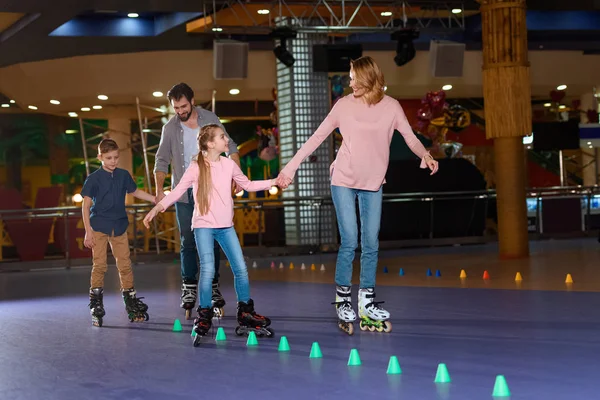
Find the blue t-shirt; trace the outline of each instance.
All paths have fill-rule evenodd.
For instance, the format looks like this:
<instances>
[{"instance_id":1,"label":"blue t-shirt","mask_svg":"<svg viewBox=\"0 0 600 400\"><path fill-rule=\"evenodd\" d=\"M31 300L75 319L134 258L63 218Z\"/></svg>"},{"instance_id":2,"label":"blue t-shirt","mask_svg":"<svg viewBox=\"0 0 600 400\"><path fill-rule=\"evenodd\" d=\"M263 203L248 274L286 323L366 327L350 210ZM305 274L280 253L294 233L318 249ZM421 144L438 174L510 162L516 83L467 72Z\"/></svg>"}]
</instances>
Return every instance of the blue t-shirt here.
<instances>
[{"instance_id":1,"label":"blue t-shirt","mask_svg":"<svg viewBox=\"0 0 600 400\"><path fill-rule=\"evenodd\" d=\"M136 184L128 171L117 167L112 174L101 168L89 175L84 183L81 193L82 196L86 196L91 198L93 202L91 209L90 219L92 230L100 232L109 235L120 236L126 232L128 225L128 219L125 207L125 200L126 194L135 192L137 188Z\"/></svg>"}]
</instances>

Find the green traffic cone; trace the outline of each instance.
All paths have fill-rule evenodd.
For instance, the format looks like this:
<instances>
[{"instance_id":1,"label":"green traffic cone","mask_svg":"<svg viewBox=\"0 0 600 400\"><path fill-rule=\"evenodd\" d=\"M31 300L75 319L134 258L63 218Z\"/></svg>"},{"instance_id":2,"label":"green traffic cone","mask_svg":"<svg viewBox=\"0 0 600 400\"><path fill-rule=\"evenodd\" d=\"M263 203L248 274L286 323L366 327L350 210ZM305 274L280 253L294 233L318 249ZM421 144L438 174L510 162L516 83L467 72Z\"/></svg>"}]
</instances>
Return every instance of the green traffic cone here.
<instances>
[{"instance_id":1,"label":"green traffic cone","mask_svg":"<svg viewBox=\"0 0 600 400\"><path fill-rule=\"evenodd\" d=\"M441 362L438 366L438 367L434 382L437 383L450 383L451 379L449 373L445 364Z\"/></svg>"},{"instance_id":2,"label":"green traffic cone","mask_svg":"<svg viewBox=\"0 0 600 400\"><path fill-rule=\"evenodd\" d=\"M508 387L505 377L502 375L498 375L496 378L492 396L495 397L510 397L511 393Z\"/></svg>"},{"instance_id":3,"label":"green traffic cone","mask_svg":"<svg viewBox=\"0 0 600 400\"><path fill-rule=\"evenodd\" d=\"M183 330L182 325L179 319L176 319L174 322L172 331L175 332L181 332Z\"/></svg>"},{"instance_id":4,"label":"green traffic cone","mask_svg":"<svg viewBox=\"0 0 600 400\"><path fill-rule=\"evenodd\" d=\"M221 327L219 327L217 331L216 340L217 341L225 341L226 339L226 335L223 328Z\"/></svg>"},{"instance_id":5,"label":"green traffic cone","mask_svg":"<svg viewBox=\"0 0 600 400\"><path fill-rule=\"evenodd\" d=\"M393 374L401 374L402 372L397 356L391 356L388 364L387 373L388 374L392 375Z\"/></svg>"},{"instance_id":6,"label":"green traffic cone","mask_svg":"<svg viewBox=\"0 0 600 400\"><path fill-rule=\"evenodd\" d=\"M253 332L250 332L247 340L247 346L258 346L258 343L257 338L255 332L251 331Z\"/></svg>"},{"instance_id":7,"label":"green traffic cone","mask_svg":"<svg viewBox=\"0 0 600 400\"><path fill-rule=\"evenodd\" d=\"M309 357L310 358L322 358L323 356L319 345L318 342L314 342L312 345L311 350Z\"/></svg>"},{"instance_id":8,"label":"green traffic cone","mask_svg":"<svg viewBox=\"0 0 600 400\"><path fill-rule=\"evenodd\" d=\"M191 337L195 337L197 335L194 329L192 327L191 335L190 333Z\"/></svg>"},{"instance_id":9,"label":"green traffic cone","mask_svg":"<svg viewBox=\"0 0 600 400\"><path fill-rule=\"evenodd\" d=\"M357 349L352 349L350 353L350 354L347 366L360 366L361 364L361 362L359 354Z\"/></svg>"},{"instance_id":10,"label":"green traffic cone","mask_svg":"<svg viewBox=\"0 0 600 400\"><path fill-rule=\"evenodd\" d=\"M288 352L290 351L290 347L287 339L286 336L282 336L280 339L280 341L278 349L279 352Z\"/></svg>"}]
</instances>

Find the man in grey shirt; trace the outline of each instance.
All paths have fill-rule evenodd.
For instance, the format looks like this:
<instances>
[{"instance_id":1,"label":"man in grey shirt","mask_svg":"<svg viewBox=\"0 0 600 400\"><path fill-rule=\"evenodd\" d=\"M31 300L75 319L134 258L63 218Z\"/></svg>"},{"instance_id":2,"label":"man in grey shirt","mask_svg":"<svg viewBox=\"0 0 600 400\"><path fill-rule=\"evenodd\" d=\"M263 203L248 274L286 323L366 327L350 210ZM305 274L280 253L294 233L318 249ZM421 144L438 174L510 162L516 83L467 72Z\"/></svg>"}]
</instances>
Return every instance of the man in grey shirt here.
<instances>
[{"instance_id":1,"label":"man in grey shirt","mask_svg":"<svg viewBox=\"0 0 600 400\"><path fill-rule=\"evenodd\" d=\"M186 83L179 83L171 88L167 94L168 100L177 114L163 126L161 138L156 157L154 171L156 186L156 200L157 204L165 195L163 188L166 175L170 164L172 172L171 187L175 187L194 158L198 153L197 135L201 127L208 124L219 124L228 137L229 136L215 114L194 104L194 92ZM186 310L186 318L190 319L191 311L195 305L197 297L198 274L199 270L198 257L193 231L191 227L192 217L195 205L191 187L175 204L176 215L180 233L181 247L181 268L182 284L181 307ZM225 302L219 290L219 275L220 249L218 244L215 240L214 256L215 260L215 276L213 282L213 307L217 316L221 315ZM229 157L240 166L240 161L236 142L229 138Z\"/></svg>"}]
</instances>

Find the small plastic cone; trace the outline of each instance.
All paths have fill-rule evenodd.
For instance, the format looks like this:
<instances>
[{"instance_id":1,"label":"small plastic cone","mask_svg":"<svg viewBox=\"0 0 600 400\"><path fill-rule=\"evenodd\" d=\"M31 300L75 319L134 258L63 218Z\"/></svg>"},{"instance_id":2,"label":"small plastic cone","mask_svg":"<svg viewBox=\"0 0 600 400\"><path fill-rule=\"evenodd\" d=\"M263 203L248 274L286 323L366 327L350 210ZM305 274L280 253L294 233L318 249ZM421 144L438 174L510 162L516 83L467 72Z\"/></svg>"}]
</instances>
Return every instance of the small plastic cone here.
<instances>
[{"instance_id":1,"label":"small plastic cone","mask_svg":"<svg viewBox=\"0 0 600 400\"><path fill-rule=\"evenodd\" d=\"M508 387L505 377L502 375L498 375L496 378L492 396L495 397L510 397L511 393Z\"/></svg>"},{"instance_id":2,"label":"small plastic cone","mask_svg":"<svg viewBox=\"0 0 600 400\"><path fill-rule=\"evenodd\" d=\"M467 278L467 275L465 270L463 268L460 273L460 274L459 278L463 279Z\"/></svg>"},{"instance_id":3,"label":"small plastic cone","mask_svg":"<svg viewBox=\"0 0 600 400\"><path fill-rule=\"evenodd\" d=\"M324 264L322 264L320 270L321 271L325 271L325 267Z\"/></svg>"},{"instance_id":4,"label":"small plastic cone","mask_svg":"<svg viewBox=\"0 0 600 400\"><path fill-rule=\"evenodd\" d=\"M441 277L441 271L440 270L436 270L436 277Z\"/></svg>"},{"instance_id":5,"label":"small plastic cone","mask_svg":"<svg viewBox=\"0 0 600 400\"><path fill-rule=\"evenodd\" d=\"M387 373L388 374L392 375L393 374L401 374L402 372L401 368L398 361L397 356L391 356L388 364Z\"/></svg>"},{"instance_id":6,"label":"small plastic cone","mask_svg":"<svg viewBox=\"0 0 600 400\"><path fill-rule=\"evenodd\" d=\"M173 332L181 332L183 330L182 325L179 319L177 319L174 321L173 328Z\"/></svg>"},{"instance_id":7,"label":"small plastic cone","mask_svg":"<svg viewBox=\"0 0 600 400\"><path fill-rule=\"evenodd\" d=\"M257 338L255 332L251 331L253 332L250 332L247 340L247 346L257 346L258 344Z\"/></svg>"},{"instance_id":8,"label":"small plastic cone","mask_svg":"<svg viewBox=\"0 0 600 400\"><path fill-rule=\"evenodd\" d=\"M311 350L309 357L310 358L323 358L322 353L319 345L318 342L314 342L312 345Z\"/></svg>"},{"instance_id":9,"label":"small plastic cone","mask_svg":"<svg viewBox=\"0 0 600 400\"><path fill-rule=\"evenodd\" d=\"M281 262L280 261L279 268L280 269L284 269L284 264Z\"/></svg>"},{"instance_id":10,"label":"small plastic cone","mask_svg":"<svg viewBox=\"0 0 600 400\"><path fill-rule=\"evenodd\" d=\"M257 264L255 260L252 265L252 268L257 268Z\"/></svg>"},{"instance_id":11,"label":"small plastic cone","mask_svg":"<svg viewBox=\"0 0 600 400\"><path fill-rule=\"evenodd\" d=\"M451 382L451 379L449 373L445 364L443 363L439 363L434 382L437 383L447 383Z\"/></svg>"},{"instance_id":12,"label":"small plastic cone","mask_svg":"<svg viewBox=\"0 0 600 400\"><path fill-rule=\"evenodd\" d=\"M271 266L272 269L275 268L275 263L276 262L272 261Z\"/></svg>"},{"instance_id":13,"label":"small plastic cone","mask_svg":"<svg viewBox=\"0 0 600 400\"><path fill-rule=\"evenodd\" d=\"M216 340L217 341L225 341L226 339L226 335L224 331L223 327L219 327L217 331Z\"/></svg>"},{"instance_id":14,"label":"small plastic cone","mask_svg":"<svg viewBox=\"0 0 600 400\"><path fill-rule=\"evenodd\" d=\"M294 267L293 262L290 262L289 270L290 269L294 269Z\"/></svg>"},{"instance_id":15,"label":"small plastic cone","mask_svg":"<svg viewBox=\"0 0 600 400\"><path fill-rule=\"evenodd\" d=\"M357 349L352 349L350 353L350 354L347 366L360 366L362 363Z\"/></svg>"},{"instance_id":16,"label":"small plastic cone","mask_svg":"<svg viewBox=\"0 0 600 400\"><path fill-rule=\"evenodd\" d=\"M522 281L523 279L520 273L521 272L517 272L515 277L515 281Z\"/></svg>"},{"instance_id":17,"label":"small plastic cone","mask_svg":"<svg viewBox=\"0 0 600 400\"><path fill-rule=\"evenodd\" d=\"M405 272L403 268L400 268L399 272L399 276L404 276L405 274Z\"/></svg>"},{"instance_id":18,"label":"small plastic cone","mask_svg":"<svg viewBox=\"0 0 600 400\"><path fill-rule=\"evenodd\" d=\"M565 283L573 283L573 280L571 274L567 274L566 278Z\"/></svg>"},{"instance_id":19,"label":"small plastic cone","mask_svg":"<svg viewBox=\"0 0 600 400\"><path fill-rule=\"evenodd\" d=\"M311 265L311 270L314 271L316 270L316 267L314 263Z\"/></svg>"},{"instance_id":20,"label":"small plastic cone","mask_svg":"<svg viewBox=\"0 0 600 400\"><path fill-rule=\"evenodd\" d=\"M432 276L432 272L431 269L428 269L427 272L427 276Z\"/></svg>"},{"instance_id":21,"label":"small plastic cone","mask_svg":"<svg viewBox=\"0 0 600 400\"><path fill-rule=\"evenodd\" d=\"M306 270L306 267L304 263L302 263L301 266L301 270Z\"/></svg>"},{"instance_id":22,"label":"small plastic cone","mask_svg":"<svg viewBox=\"0 0 600 400\"><path fill-rule=\"evenodd\" d=\"M487 270L485 270L483 274L483 279L485 280L489 280L490 278L490 276Z\"/></svg>"},{"instance_id":23,"label":"small plastic cone","mask_svg":"<svg viewBox=\"0 0 600 400\"><path fill-rule=\"evenodd\" d=\"M286 336L282 336L280 339L280 341L278 349L279 352L288 352L290 351L290 347L287 339Z\"/></svg>"},{"instance_id":24,"label":"small plastic cone","mask_svg":"<svg viewBox=\"0 0 600 400\"><path fill-rule=\"evenodd\" d=\"M383 272L384 273L388 273L389 272L387 267L385 266L384 265Z\"/></svg>"}]
</instances>

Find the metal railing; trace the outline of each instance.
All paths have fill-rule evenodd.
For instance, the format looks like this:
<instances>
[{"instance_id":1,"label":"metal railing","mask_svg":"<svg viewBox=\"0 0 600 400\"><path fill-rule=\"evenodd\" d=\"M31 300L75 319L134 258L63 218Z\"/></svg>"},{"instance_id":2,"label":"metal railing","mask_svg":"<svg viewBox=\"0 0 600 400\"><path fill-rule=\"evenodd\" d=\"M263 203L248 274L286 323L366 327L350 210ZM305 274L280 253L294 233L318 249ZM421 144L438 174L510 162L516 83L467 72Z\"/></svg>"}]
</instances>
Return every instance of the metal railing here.
<instances>
[{"instance_id":1,"label":"metal railing","mask_svg":"<svg viewBox=\"0 0 600 400\"><path fill-rule=\"evenodd\" d=\"M476 201L483 202L483 218L489 219L488 213L496 198L496 190L482 190L478 191L465 191L429 193L425 192L413 193L383 194L383 204L420 203L428 203L429 233L425 239L420 238L420 245L427 246L434 244L435 239L455 240L457 237L443 238L435 235L436 211L436 207L447 201L474 201L472 207L476 208ZM585 234L596 229L592 223L592 216L597 215L600 222L600 188L596 186L590 187L556 187L528 189L527 198L534 206L534 210L528 212L529 217L535 218L536 224L533 234L544 234L541 210L543 201L549 199L579 198L581 202L582 229L575 234ZM70 248L73 233L70 228L69 218L81 216L81 207L61 207L12 210L0 210L0 222L16 220L25 221L33 221L41 219L54 219L54 227L63 223L64 235L64 258L69 268L72 252ZM234 200L234 209L257 209L259 224L256 243L257 247L269 247L269 243L265 242L265 228L261 225L262 218L268 211L292 207L310 206L320 208L333 205L330 195L320 197L300 197L275 199L263 198ZM141 226L143 218L152 206L151 204L135 204L126 206L127 211L134 221L132 236L132 256L136 258L139 252L139 229L146 229ZM168 252L173 243L168 245L169 239L160 235L165 235L164 231L156 231L158 247L149 249L150 252ZM314 244L314 248L321 249L321 234ZM154 238L154 232L146 230L145 235ZM482 231L474 236L484 237L486 233ZM277 224L284 224L284 219L280 217ZM173 212L175 208L171 207L166 212ZM175 232L174 237L176 242L179 235ZM489 236L487 241L496 239ZM319 233L321 229L319 220ZM382 219L385 219L385 212Z\"/></svg>"}]
</instances>

